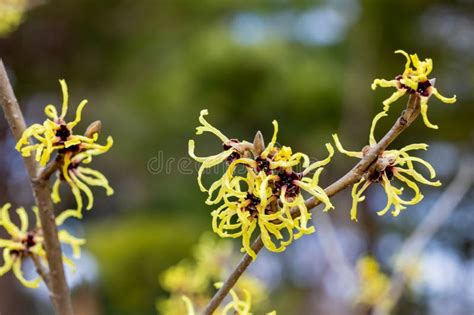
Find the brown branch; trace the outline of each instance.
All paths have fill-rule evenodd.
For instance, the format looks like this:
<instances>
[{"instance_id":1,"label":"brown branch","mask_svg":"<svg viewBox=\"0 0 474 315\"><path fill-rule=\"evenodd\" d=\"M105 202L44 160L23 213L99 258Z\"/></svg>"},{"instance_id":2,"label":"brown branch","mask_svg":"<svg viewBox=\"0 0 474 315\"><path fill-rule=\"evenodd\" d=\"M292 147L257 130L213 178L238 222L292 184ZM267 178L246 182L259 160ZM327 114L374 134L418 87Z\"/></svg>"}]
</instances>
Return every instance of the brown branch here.
<instances>
[{"instance_id":1,"label":"brown branch","mask_svg":"<svg viewBox=\"0 0 474 315\"><path fill-rule=\"evenodd\" d=\"M373 314L378 315L387 315L395 307L403 292L407 278L406 273L406 264L417 258L429 241L457 207L464 197L469 191L474 180L474 169L473 158L471 157L462 161L456 176L431 209L428 214L402 246L395 260L395 271L391 279L389 288L386 299L382 299L380 303L375 305ZM383 301L390 301L388 306L381 302Z\"/></svg>"},{"instance_id":2,"label":"brown branch","mask_svg":"<svg viewBox=\"0 0 474 315\"><path fill-rule=\"evenodd\" d=\"M330 197L350 186L358 182L362 177L377 160L379 156L403 131L409 127L414 120L418 117L420 110L420 98L415 94L411 94L409 98L406 110L404 110L393 126L379 142L368 150L366 155L347 173L342 177L325 189L326 194ZM203 311L203 315L210 315L214 312L231 289L253 260L247 253L242 259L234 270L226 280L221 288L217 291ZM305 201L306 209L313 209L321 203L317 198L311 197ZM254 242L252 247L256 254L264 247L260 237L260 235ZM291 212L293 216L299 215L299 208L293 208Z\"/></svg>"},{"instance_id":3,"label":"brown branch","mask_svg":"<svg viewBox=\"0 0 474 315\"><path fill-rule=\"evenodd\" d=\"M52 172L47 176L38 176L39 165L32 156L23 158L24 163L31 181L31 183L36 203L39 208L39 214L42 227L50 277L50 296L54 306L57 315L72 315L73 313L70 295L65 276L62 258L62 253L56 227L53 204L50 196L51 192L49 178ZM6 119L16 140L19 140L26 128L26 125L20 108L15 96L2 61L0 59L0 99Z\"/></svg>"},{"instance_id":4,"label":"brown branch","mask_svg":"<svg viewBox=\"0 0 474 315\"><path fill-rule=\"evenodd\" d=\"M29 256L33 262L37 273L40 275L48 289L48 290L52 290L50 288L50 279L49 274L42 264L39 258L34 254L30 254Z\"/></svg>"},{"instance_id":5,"label":"brown branch","mask_svg":"<svg viewBox=\"0 0 474 315\"><path fill-rule=\"evenodd\" d=\"M37 178L46 181L48 181L55 172L60 169L61 166L63 162L64 158L63 154L58 154L55 160L54 160L50 162L43 168L39 170Z\"/></svg>"}]
</instances>

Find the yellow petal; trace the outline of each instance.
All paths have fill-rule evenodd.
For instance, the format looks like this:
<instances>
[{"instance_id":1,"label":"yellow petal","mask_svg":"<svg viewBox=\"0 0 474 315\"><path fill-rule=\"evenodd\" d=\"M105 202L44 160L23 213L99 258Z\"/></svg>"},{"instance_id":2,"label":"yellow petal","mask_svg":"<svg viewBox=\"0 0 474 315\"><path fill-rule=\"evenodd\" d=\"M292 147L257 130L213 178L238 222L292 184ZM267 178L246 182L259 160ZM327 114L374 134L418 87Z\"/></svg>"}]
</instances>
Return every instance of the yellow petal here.
<instances>
[{"instance_id":1,"label":"yellow petal","mask_svg":"<svg viewBox=\"0 0 474 315\"><path fill-rule=\"evenodd\" d=\"M273 135L271 141L267 146L263 152L261 153L262 158L267 158L267 157L274 147L276 143L278 131L279 129L278 122L275 120L273 120L272 123L274 127L274 130Z\"/></svg>"},{"instance_id":2,"label":"yellow petal","mask_svg":"<svg viewBox=\"0 0 474 315\"><path fill-rule=\"evenodd\" d=\"M28 230L29 223L28 220L28 216L25 209L22 207L21 207L16 210L16 211L20 219L20 231L24 233L26 233Z\"/></svg>"},{"instance_id":3,"label":"yellow petal","mask_svg":"<svg viewBox=\"0 0 474 315\"><path fill-rule=\"evenodd\" d=\"M78 106L76 110L76 114L75 119L74 121L68 123L67 126L70 129L74 128L80 121L81 120L82 112L83 108L84 108L88 101L87 100L83 100Z\"/></svg>"},{"instance_id":4,"label":"yellow petal","mask_svg":"<svg viewBox=\"0 0 474 315\"><path fill-rule=\"evenodd\" d=\"M428 102L428 98L424 97L421 98L420 106L420 110L423 120L425 124L428 128L437 129L438 129L438 127L437 125L433 125L429 120L427 116L428 107L427 100Z\"/></svg>"},{"instance_id":5,"label":"yellow petal","mask_svg":"<svg viewBox=\"0 0 474 315\"><path fill-rule=\"evenodd\" d=\"M205 109L203 111L202 109L200 113L199 122L203 125L196 128L196 134L201 134L205 132L209 132L212 133L222 140L221 141L225 143L229 141L229 139L224 135L216 128L214 127L205 120L204 116L208 115L208 111L209 110Z\"/></svg>"},{"instance_id":6,"label":"yellow petal","mask_svg":"<svg viewBox=\"0 0 474 315\"><path fill-rule=\"evenodd\" d=\"M53 202L55 203L59 203L61 200L59 192L59 189L61 182L60 176L58 175L52 187L52 192L51 197Z\"/></svg>"},{"instance_id":7,"label":"yellow petal","mask_svg":"<svg viewBox=\"0 0 474 315\"><path fill-rule=\"evenodd\" d=\"M23 272L21 269L22 261L21 259L17 257L14 262L12 270L17 279L26 287L31 288L37 288L41 282L41 277L38 276L36 279L30 280L25 279Z\"/></svg>"},{"instance_id":8,"label":"yellow petal","mask_svg":"<svg viewBox=\"0 0 474 315\"><path fill-rule=\"evenodd\" d=\"M399 81L397 80L391 80L379 79L375 79L371 85L372 90L374 90L378 87L376 86L385 87L393 87L398 88L399 86Z\"/></svg>"},{"instance_id":9,"label":"yellow petal","mask_svg":"<svg viewBox=\"0 0 474 315\"><path fill-rule=\"evenodd\" d=\"M61 86L63 97L63 102L62 107L61 114L60 118L62 119L66 116L68 108L68 96L69 98L68 92L68 88L65 80L64 79L60 79L62 80L59 80Z\"/></svg>"},{"instance_id":10,"label":"yellow petal","mask_svg":"<svg viewBox=\"0 0 474 315\"><path fill-rule=\"evenodd\" d=\"M377 142L375 139L374 134L375 127L378 121L379 120L383 117L387 116L387 112L383 111L381 112L375 116L372 122L370 132L369 138L369 142L370 146L374 146Z\"/></svg>"},{"instance_id":11,"label":"yellow petal","mask_svg":"<svg viewBox=\"0 0 474 315\"><path fill-rule=\"evenodd\" d=\"M400 54L404 55L407 61L406 60L405 69L406 70L410 68L411 60L409 54L402 50L396 50L395 52L396 54Z\"/></svg>"},{"instance_id":12,"label":"yellow petal","mask_svg":"<svg viewBox=\"0 0 474 315\"><path fill-rule=\"evenodd\" d=\"M10 252L10 250L9 248L5 248L3 252L3 259L4 263L3 266L0 266L0 276L2 276L6 273L11 270L14 262Z\"/></svg>"},{"instance_id":13,"label":"yellow petal","mask_svg":"<svg viewBox=\"0 0 474 315\"><path fill-rule=\"evenodd\" d=\"M383 101L383 106L384 104L383 110L386 111L389 109L390 105L406 94L407 89L399 89L393 93L389 98Z\"/></svg>"},{"instance_id":14,"label":"yellow petal","mask_svg":"<svg viewBox=\"0 0 474 315\"><path fill-rule=\"evenodd\" d=\"M187 315L195 315L195 313L191 300L187 297L183 295L182 298L186 306L187 311Z\"/></svg>"},{"instance_id":15,"label":"yellow petal","mask_svg":"<svg viewBox=\"0 0 474 315\"><path fill-rule=\"evenodd\" d=\"M454 97L449 98L442 96L434 86L432 86L430 87L431 91L431 94L435 95L438 99L445 103L452 103L456 102L456 95L452 96Z\"/></svg>"},{"instance_id":16,"label":"yellow petal","mask_svg":"<svg viewBox=\"0 0 474 315\"><path fill-rule=\"evenodd\" d=\"M348 151L344 149L337 135L338 134L333 134L332 136L334 140L336 147L338 150L338 151L351 157L362 158L363 156L362 152L352 151Z\"/></svg>"}]
</instances>

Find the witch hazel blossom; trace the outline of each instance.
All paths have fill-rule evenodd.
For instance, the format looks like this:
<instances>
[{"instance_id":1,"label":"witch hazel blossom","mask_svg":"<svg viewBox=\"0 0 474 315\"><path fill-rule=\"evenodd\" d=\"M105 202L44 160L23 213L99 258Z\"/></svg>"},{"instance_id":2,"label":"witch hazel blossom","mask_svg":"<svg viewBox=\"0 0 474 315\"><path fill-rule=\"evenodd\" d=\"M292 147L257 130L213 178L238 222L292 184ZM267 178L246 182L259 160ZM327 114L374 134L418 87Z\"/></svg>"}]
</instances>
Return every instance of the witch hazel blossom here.
<instances>
[{"instance_id":1,"label":"witch hazel blossom","mask_svg":"<svg viewBox=\"0 0 474 315\"><path fill-rule=\"evenodd\" d=\"M352 220L357 221L357 205L366 199L364 193L369 186L374 183L379 183L384 189L387 199L386 207L376 213L379 215L385 215L390 209L393 216L398 216L402 210L406 209L406 205L414 205L418 203L423 199L423 195L420 190L418 183L437 187L441 185L441 181L432 181L427 179L415 169L415 164L422 164L428 171L431 179L436 178L436 173L433 167L426 161L418 157L410 155L409 151L418 150L427 150L428 144L417 143L406 146L398 150L386 150L381 153L375 163L375 167L364 175L359 182L353 185L352 192L352 206L350 212ZM374 136L374 130L376 124L380 118L387 116L386 112L382 112L374 117L369 138L369 146L360 151L349 151L343 148L337 134L333 134L333 138L337 147L338 151L348 156L362 159L368 151L368 149L377 143ZM393 182L395 179L413 191L414 196L410 199L404 199L402 196L404 192L404 187L397 187Z\"/></svg>"},{"instance_id":2,"label":"witch hazel blossom","mask_svg":"<svg viewBox=\"0 0 474 315\"><path fill-rule=\"evenodd\" d=\"M431 123L428 118L427 114L428 108L428 102L431 96L433 95L441 101L445 103L452 103L456 102L456 95L450 98L442 96L435 87L435 79L429 79L428 76L431 72L433 68L433 64L432 59L427 58L423 61L419 60L417 54L409 54L402 50L398 50L394 52L396 53L404 55L407 60L403 74L396 76L394 80L376 79L372 83L371 87L374 91L378 86L383 87L393 87L397 89L390 97L383 102L384 107L383 110L388 112L390 105L406 94L417 94L420 98L420 108L423 120L426 126L433 129L438 129L438 126Z\"/></svg>"},{"instance_id":3,"label":"witch hazel blossom","mask_svg":"<svg viewBox=\"0 0 474 315\"><path fill-rule=\"evenodd\" d=\"M44 242L43 234L38 214L38 208L33 206L33 210L36 220L36 226L30 226L27 211L23 208L18 208L16 212L20 220L20 226L15 225L12 221L9 214L10 204L5 204L0 210L0 225L8 234L9 238L0 238L0 248L3 248L3 266L0 266L0 276L12 270L17 279L26 287L31 288L37 288L40 284L42 279L40 275L33 279L26 279L21 268L26 258L35 258L43 265L47 266L46 253ZM80 246L85 245L85 240L73 236L62 228L58 233L59 242L69 245L72 249L73 257L77 259L80 258ZM73 261L63 254L63 261L75 270L75 265Z\"/></svg>"},{"instance_id":4,"label":"witch hazel blossom","mask_svg":"<svg viewBox=\"0 0 474 315\"><path fill-rule=\"evenodd\" d=\"M76 110L75 119L69 122L65 121L69 106L69 97L67 85L65 80L59 80L62 89L63 97L63 101L60 115L54 105L50 104L45 107L44 111L47 117L43 124L34 124L27 128L17 143L16 148L25 158L35 152L35 159L44 167L49 160L54 152L63 153L69 151L75 151L77 146L81 144L86 144L90 147L96 147L97 137L88 137L83 135L75 134L73 130L76 125L81 121L82 111L88 101L86 100L81 101ZM30 139L35 141L32 144Z\"/></svg>"},{"instance_id":5,"label":"witch hazel blossom","mask_svg":"<svg viewBox=\"0 0 474 315\"><path fill-rule=\"evenodd\" d=\"M108 197L114 192L105 176L100 172L86 166L94 157L108 152L113 144L113 138L108 136L104 145L98 143L101 126L101 121L96 121L90 124L83 135L74 133L74 129L81 120L83 107L87 104L87 100L81 101L77 108L75 118L72 122L66 122L66 117L69 107L69 94L65 80L59 80L63 95L63 101L60 114L54 105L47 104L44 111L47 117L43 124L34 124L27 128L15 147L24 156L29 156L35 151L35 158L42 166L51 160L53 152L57 154L55 162L59 164L56 180L53 185L51 197L54 203L59 203L61 199L59 189L62 182L67 183L70 187L76 203L75 209L69 209L61 212L57 218L58 224L62 224L68 217L82 218L82 210L84 206L82 192L87 196L86 210L90 210L93 206L94 196L89 186L95 186L104 188Z\"/></svg>"},{"instance_id":6,"label":"witch hazel blossom","mask_svg":"<svg viewBox=\"0 0 474 315\"><path fill-rule=\"evenodd\" d=\"M57 221L61 224L69 217L82 218L82 210L84 206L82 195L83 192L87 198L86 210L91 210L93 206L94 196L89 186L102 187L105 191L107 196L113 195L114 191L107 179L101 172L85 166L91 162L93 157L108 152L113 144L113 139L108 136L106 145L98 145L90 146L86 143L83 143L78 146L76 152L65 152L62 166L53 185L52 192L52 199L54 203L59 203L61 200L59 192L59 188L62 182L66 182L70 186L76 202L76 208L62 211L57 217ZM97 139L97 134L94 135Z\"/></svg>"},{"instance_id":7,"label":"witch hazel blossom","mask_svg":"<svg viewBox=\"0 0 474 315\"><path fill-rule=\"evenodd\" d=\"M104 145L98 143L101 126L101 121L91 123L82 136L74 131L82 117L82 112L88 100L81 101L76 110L74 120L70 121L66 119L69 107L69 95L65 80L59 80L64 95L60 113L54 105L46 105L44 111L47 117L43 124L34 124L26 128L16 145L16 149L25 157L34 155L34 159L43 166L50 162L48 166L37 174L38 178L32 178L33 181L48 181L51 175L56 173L57 177L53 185L51 193L51 200L58 204L61 200L59 189L62 181L71 188L76 204L75 209L71 209L60 212L55 218L53 227L57 229L58 238L60 243L70 245L75 259L80 257L80 248L86 240L74 237L61 227L69 217L81 218L84 205L82 193L87 197L86 209L90 210L93 206L94 196L90 187L95 186L104 188L107 195L113 194L113 190L110 186L108 181L102 173L86 166L93 161L94 157L108 152L113 143L112 137L108 137ZM0 248L3 248L3 266L0 266L0 276L11 270L23 285L33 288L40 284L42 276L49 277L40 270L37 278L30 280L26 280L21 269L23 261L28 258L33 259L37 267L43 269L47 267L47 253L41 222L38 217L38 207L32 207L36 218L36 226L29 228L28 215L24 208L17 209L17 214L20 220L20 227L16 226L10 219L9 211L10 205L6 204L1 210L0 217L0 226L6 230L10 238L0 239ZM62 254L62 262L75 268L73 261ZM53 274L56 270L49 270L49 275ZM50 175L47 170L53 170Z\"/></svg>"},{"instance_id":8,"label":"witch hazel blossom","mask_svg":"<svg viewBox=\"0 0 474 315\"><path fill-rule=\"evenodd\" d=\"M198 173L198 183L202 191L208 192L207 205L221 205L211 213L213 231L222 237L242 238L243 250L255 259L256 255L250 245L254 237L254 232L259 231L264 245L269 250L275 252L283 252L290 243L303 235L313 233L315 228L309 225L311 214L307 208L303 196L303 192L313 196L323 203L326 211L333 207L328 197L322 188L318 186L319 176L325 165L329 163L334 152L332 145L326 144L329 156L323 160L312 163L307 155L301 152L293 153L291 147L285 146L280 147L276 145L278 130L278 122L273 120L274 132L269 144L265 147L262 135L258 132L253 142L241 141L224 136L221 132L206 121L204 116L208 114L207 110L202 110L199 120L202 125L197 128L197 134L209 132L217 136L223 142L223 152L207 157L197 157L194 152L195 144L193 140L189 140L189 155L202 164ZM205 169L212 167L221 163L227 163L227 169L221 177L212 183L208 190L202 183L202 175ZM245 174L241 175L237 170L244 170ZM292 209L297 209L297 213L291 213ZM301 166L304 171L297 171Z\"/></svg>"},{"instance_id":9,"label":"witch hazel blossom","mask_svg":"<svg viewBox=\"0 0 474 315\"><path fill-rule=\"evenodd\" d=\"M229 293L232 300L222 307L222 309L218 309L216 313L220 315L252 315L251 309L252 307L252 297L249 291L242 289L241 296L239 296L235 290L231 289ZM183 295L182 299L186 307L187 315L195 315L196 313L191 299ZM214 284L217 289L222 288L223 283L219 282ZM277 315L276 311L271 311L266 315Z\"/></svg>"}]
</instances>

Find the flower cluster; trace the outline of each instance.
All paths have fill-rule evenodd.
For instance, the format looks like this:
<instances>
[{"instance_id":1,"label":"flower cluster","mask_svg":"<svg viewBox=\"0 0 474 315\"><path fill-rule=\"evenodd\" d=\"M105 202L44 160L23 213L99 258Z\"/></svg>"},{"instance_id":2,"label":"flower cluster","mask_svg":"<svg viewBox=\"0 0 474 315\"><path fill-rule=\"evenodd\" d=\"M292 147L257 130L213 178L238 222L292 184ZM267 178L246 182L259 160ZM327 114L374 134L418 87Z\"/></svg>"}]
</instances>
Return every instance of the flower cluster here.
<instances>
[{"instance_id":1,"label":"flower cluster","mask_svg":"<svg viewBox=\"0 0 474 315\"><path fill-rule=\"evenodd\" d=\"M24 208L18 208L16 211L20 221L20 226L15 225L12 221L9 214L10 204L5 204L0 211L0 225L10 236L6 239L0 238L0 246L3 250L3 258L4 264L0 268L0 276L12 270L17 279L25 286L30 288L34 288L38 287L41 281L41 277L29 280L25 278L22 269L22 265L26 258L30 258L34 261L45 266L47 263L43 235L40 222L38 215L38 210L35 206L33 209L36 219L36 226L30 227L28 215ZM65 229L59 231L58 236L61 243L71 246L74 258L80 258L80 246L84 244L86 240L77 238L68 233ZM72 260L63 255L63 261L67 264L74 268L74 264Z\"/></svg>"},{"instance_id":2,"label":"flower cluster","mask_svg":"<svg viewBox=\"0 0 474 315\"><path fill-rule=\"evenodd\" d=\"M193 252L193 261L184 260L166 270L160 277L160 283L163 288L170 293L170 298L157 301L157 308L160 314L173 315L191 314L195 310L201 311L212 296L215 288L212 284L217 283L226 276L228 269L239 259L233 250L232 244L223 240L216 240L213 235L205 234L200 239ZM248 274L244 274L239 280L236 286L235 290L244 294L245 298L242 300L233 292L231 302L225 306L217 310L216 314L226 314L233 311L237 314L248 314L250 307L250 295L252 298L252 303L254 307L261 308L263 303L266 299L265 287L262 282ZM183 305L183 297L187 302Z\"/></svg>"},{"instance_id":3,"label":"flower cluster","mask_svg":"<svg viewBox=\"0 0 474 315\"><path fill-rule=\"evenodd\" d=\"M43 166L50 161L53 153L58 153L55 162L60 164L56 180L53 187L52 198L55 203L60 202L59 189L62 180L70 186L76 202L76 208L63 211L57 218L60 225L69 217L82 218L82 211L83 205L82 192L88 197L86 209L90 210L93 205L93 195L89 186L98 186L105 189L108 196L114 193L104 175L98 171L82 166L90 163L93 157L105 153L111 148L114 140L109 136L105 145L97 143L101 126L100 121L96 121L89 126L83 135L75 133L74 129L81 120L82 112L88 100L81 101L77 108L74 120L69 122L65 121L69 106L69 95L65 80L60 80L63 96L63 101L60 115L55 106L50 104L45 107L45 113L48 118L41 124L34 124L27 128L15 147L24 156L29 156L34 152L35 159ZM29 141L34 138L34 143Z\"/></svg>"},{"instance_id":4,"label":"flower cluster","mask_svg":"<svg viewBox=\"0 0 474 315\"><path fill-rule=\"evenodd\" d=\"M384 111L388 111L390 105L401 97L406 94L417 94L420 98L421 113L425 124L428 128L438 129L438 126L432 124L427 118L428 102L429 98L433 95L443 102L446 103L454 103L456 100L456 96L449 98L442 96L434 86L435 80L433 79L428 79L428 75L432 72L433 64L432 59L428 58L421 62L416 54L409 55L404 50L397 50L395 53L403 54L407 60L403 74L396 76L394 80L375 79L371 86L375 90L377 86L384 87L394 87L398 90L390 97L383 102L384 107Z\"/></svg>"},{"instance_id":5,"label":"flower cluster","mask_svg":"<svg viewBox=\"0 0 474 315\"><path fill-rule=\"evenodd\" d=\"M60 115L54 105L48 104L44 109L47 119L41 124L34 124L26 129L17 143L16 148L23 156L28 157L34 154L34 158L41 166L45 166L51 161L47 167L56 172L57 178L53 186L51 197L53 202L57 203L61 200L59 190L61 182L66 182L71 189L76 202L76 208L62 211L55 219L55 224L59 228L68 217L82 218L82 211L83 205L82 192L88 199L86 210L92 209L93 204L93 195L89 186L99 186L106 190L107 195L111 195L113 191L104 175L98 171L84 166L92 162L93 157L107 152L113 144L112 138L108 137L105 146L97 143L101 126L100 121L96 121L88 127L83 136L74 132L76 125L80 122L83 108L87 104L87 100L83 100L77 107L74 120L67 122L66 117L69 108L67 86L65 80L59 80L64 95ZM20 220L20 228L11 221L9 214L10 205L6 204L1 211L0 224L9 235L10 239L0 239L0 246L3 250L3 258L4 264L0 269L0 276L11 269L22 284L28 287L37 287L41 280L41 271L38 278L31 280L26 280L21 270L23 261L27 258L31 258L39 271L45 268L46 254L42 229L38 215L38 209L34 206L33 211L36 216L36 226L29 230L28 215L24 208L16 209ZM74 257L79 258L80 254L80 247L86 240L76 238L61 228L58 233L59 241L72 247ZM63 261L74 267L73 261L63 255Z\"/></svg>"},{"instance_id":6,"label":"flower cluster","mask_svg":"<svg viewBox=\"0 0 474 315\"><path fill-rule=\"evenodd\" d=\"M252 306L250 293L244 289L242 291L244 298L245 299L241 299L235 290L231 289L229 293L230 293L232 300L221 309L216 312L221 315L251 315L251 306ZM186 296L181 296L186 306L187 311L187 315L195 315L196 313L193 305L191 300ZM271 312L267 313L267 315L277 315L276 310ZM219 288L222 286L222 283L216 283L214 287Z\"/></svg>"},{"instance_id":7,"label":"flower cluster","mask_svg":"<svg viewBox=\"0 0 474 315\"><path fill-rule=\"evenodd\" d=\"M387 202L385 207L376 214L383 215L392 209L392 216L398 216L402 210L406 208L406 205L412 205L416 204L422 200L423 196L418 186L417 182L427 185L436 186L442 185L439 181L431 181L427 179L415 169L415 163L421 164L427 168L432 180L436 175L435 171L429 163L419 157L411 156L409 152L415 150L426 150L429 145L420 143L406 146L398 150L386 150L381 153L376 162L373 170L366 173L358 183L354 184L352 191L352 198L351 219L357 221L357 207L359 203L365 200L364 191L373 183L380 183L384 189L387 197ZM374 117L369 138L369 146L367 146L361 151L349 151L344 149L336 133L333 136L338 151L348 156L362 159L371 147L377 143L374 136L375 125L379 119L387 115L384 111ZM414 194L413 198L406 200L401 197L404 191L403 187L398 188L392 184L395 178L412 190Z\"/></svg>"},{"instance_id":8,"label":"flower cluster","mask_svg":"<svg viewBox=\"0 0 474 315\"><path fill-rule=\"evenodd\" d=\"M7 35L12 31L19 26L22 21L24 12L26 11L28 4L28 0L2 0L0 3L0 37Z\"/></svg>"},{"instance_id":9,"label":"flower cluster","mask_svg":"<svg viewBox=\"0 0 474 315\"><path fill-rule=\"evenodd\" d=\"M295 153L287 146L277 146L278 123L273 120L274 132L270 142L266 147L260 133L257 134L253 143L228 138L217 129L207 122L204 117L208 114L207 110L202 110L199 119L201 126L197 127L197 134L208 132L213 134L221 140L223 147L223 151L215 155L204 157L199 157L194 154L195 144L193 140L189 140L189 155L202 164L198 173L198 183L201 191L208 193L207 204L212 205L220 204L217 209L212 212L212 226L215 233L222 237L242 238L243 249L255 259L255 253L251 247L252 236L257 229L259 230L265 247L274 252L281 252L294 240L305 234L314 233L314 227L308 226L311 215L305 204L305 200L302 194L304 190L325 205L324 212L333 207L328 197L322 188L318 186L319 178L324 166L329 163L334 152L333 147L329 143L325 145L329 153L328 158L312 163L307 155L299 152ZM227 166L224 174L207 188L202 184L202 176L205 170L213 167L224 162Z\"/></svg>"}]
</instances>

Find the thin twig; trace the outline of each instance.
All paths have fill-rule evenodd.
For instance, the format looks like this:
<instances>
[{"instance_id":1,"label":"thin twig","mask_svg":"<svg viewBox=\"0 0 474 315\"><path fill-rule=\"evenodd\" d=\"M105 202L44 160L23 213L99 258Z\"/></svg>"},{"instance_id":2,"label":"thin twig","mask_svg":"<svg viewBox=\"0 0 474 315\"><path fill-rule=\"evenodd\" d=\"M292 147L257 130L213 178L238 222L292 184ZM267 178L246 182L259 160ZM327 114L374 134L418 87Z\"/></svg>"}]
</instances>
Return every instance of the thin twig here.
<instances>
[{"instance_id":1,"label":"thin twig","mask_svg":"<svg viewBox=\"0 0 474 315\"><path fill-rule=\"evenodd\" d=\"M51 192L49 178L52 172L47 176L39 176L39 167L33 156L23 157L24 163L31 181L33 191L36 203L39 208L39 212L43 233L50 277L50 296L57 315L72 315L73 313L69 289L67 285L62 258L62 253L57 233L57 227L55 223L54 209L51 197ZM26 128L26 124L22 113L8 78L3 62L0 59L0 99L6 119L15 138L18 141Z\"/></svg>"},{"instance_id":2,"label":"thin twig","mask_svg":"<svg viewBox=\"0 0 474 315\"><path fill-rule=\"evenodd\" d=\"M40 275L48 289L49 291L50 289L50 279L49 274L42 264L41 262L35 254L30 254L29 256L33 262L35 266L36 272Z\"/></svg>"},{"instance_id":3,"label":"thin twig","mask_svg":"<svg viewBox=\"0 0 474 315\"><path fill-rule=\"evenodd\" d=\"M376 162L379 156L405 129L409 127L419 114L420 110L420 98L415 94L411 94L408 101L407 107L392 127L382 139L375 145L369 149L367 153L351 170L338 180L325 189L326 194L330 197L350 186L358 182L371 166L372 164ZM226 280L221 288L217 291L203 311L203 315L211 315L217 308L233 286L251 263L253 259L246 253L242 259L234 270ZM305 201L306 208L311 210L321 203L317 198L311 197ZM259 235L252 245L255 253L258 253L263 246L260 236ZM292 216L299 216L299 208L293 208L291 212Z\"/></svg>"},{"instance_id":4,"label":"thin twig","mask_svg":"<svg viewBox=\"0 0 474 315\"><path fill-rule=\"evenodd\" d=\"M392 276L387 296L390 303L387 307L384 302L374 306L374 315L384 315L389 314L402 295L406 280L406 271L405 269L406 263L419 256L423 249L451 214L457 207L469 190L474 181L474 169L473 158L471 157L463 160L454 179L446 189L428 213L428 214L402 246L395 260L395 266L396 270Z\"/></svg>"},{"instance_id":5,"label":"thin twig","mask_svg":"<svg viewBox=\"0 0 474 315\"><path fill-rule=\"evenodd\" d=\"M37 177L42 180L47 181L48 181L51 177L61 166L63 162L64 158L63 154L58 154L60 155L57 155L56 159L48 163L44 168L40 169Z\"/></svg>"}]
</instances>

